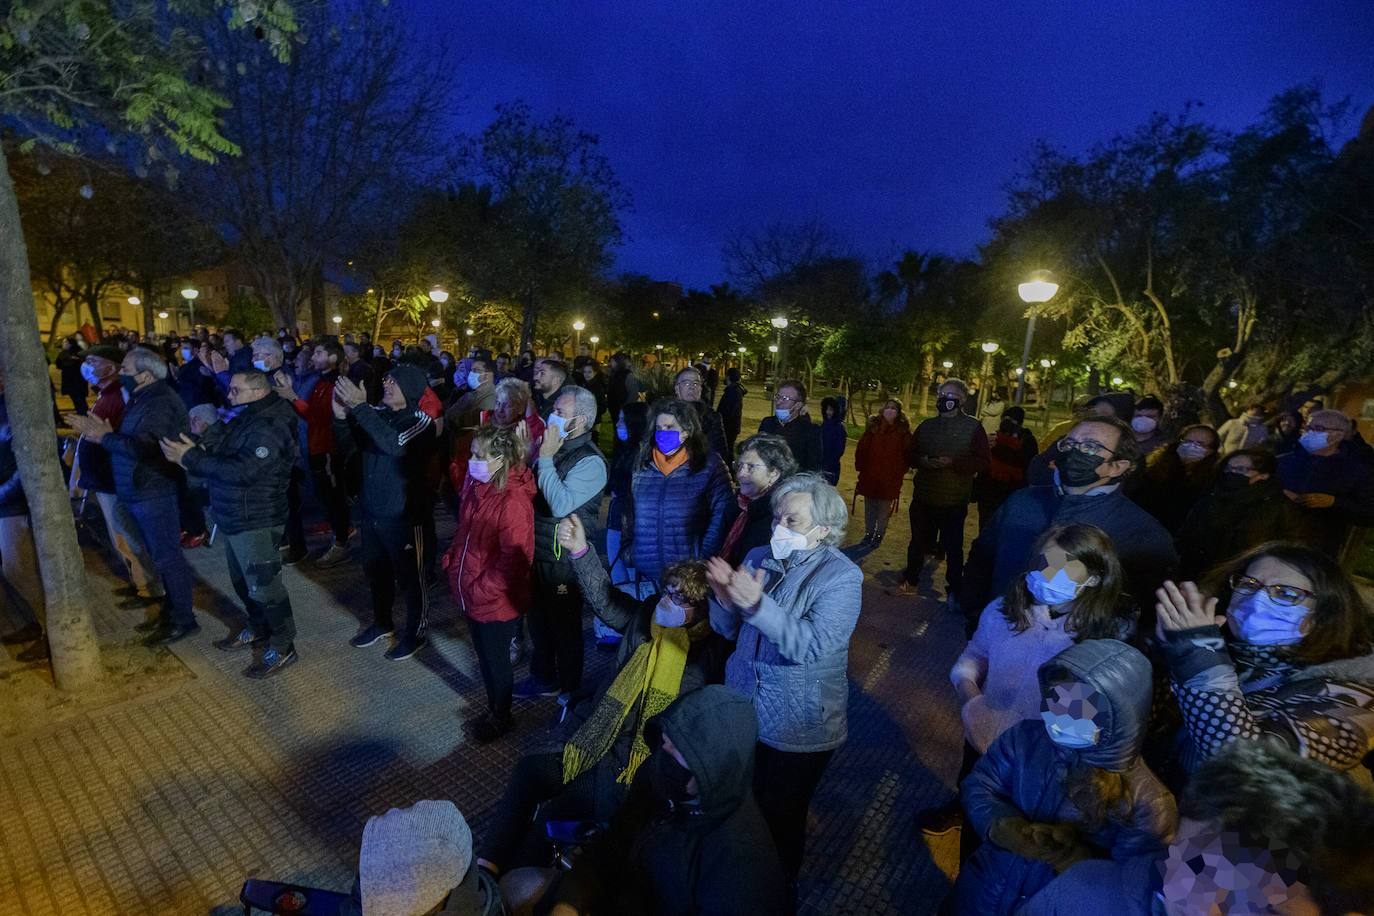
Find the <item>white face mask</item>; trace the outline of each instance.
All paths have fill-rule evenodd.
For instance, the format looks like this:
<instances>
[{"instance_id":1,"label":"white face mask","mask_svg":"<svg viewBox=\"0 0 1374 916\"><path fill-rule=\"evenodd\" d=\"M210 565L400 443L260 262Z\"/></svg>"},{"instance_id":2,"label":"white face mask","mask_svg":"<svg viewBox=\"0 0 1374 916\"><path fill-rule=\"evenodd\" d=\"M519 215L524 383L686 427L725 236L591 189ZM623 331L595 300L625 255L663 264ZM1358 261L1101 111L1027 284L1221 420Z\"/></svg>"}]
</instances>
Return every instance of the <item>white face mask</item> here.
<instances>
[{"instance_id":1,"label":"white face mask","mask_svg":"<svg viewBox=\"0 0 1374 916\"><path fill-rule=\"evenodd\" d=\"M1051 606L1062 604L1073 600L1084 586L1074 582L1065 570L1060 568L1051 579L1046 579L1041 571L1031 571L1026 573L1025 580L1028 589L1036 602Z\"/></svg>"},{"instance_id":2,"label":"white face mask","mask_svg":"<svg viewBox=\"0 0 1374 916\"><path fill-rule=\"evenodd\" d=\"M1131 423L1132 429L1136 432L1143 434L1147 434L1155 430L1157 426L1157 422L1153 417L1147 416L1137 416L1132 419Z\"/></svg>"},{"instance_id":3,"label":"white face mask","mask_svg":"<svg viewBox=\"0 0 1374 916\"><path fill-rule=\"evenodd\" d=\"M492 467L493 463L486 460L471 458L468 463L468 471L469 475L479 482L486 483L490 481L499 467Z\"/></svg>"},{"instance_id":4,"label":"white face mask","mask_svg":"<svg viewBox=\"0 0 1374 916\"><path fill-rule=\"evenodd\" d=\"M665 594L655 608L654 616L657 623L662 627L682 627L686 622L686 610L677 605Z\"/></svg>"},{"instance_id":5,"label":"white face mask","mask_svg":"<svg viewBox=\"0 0 1374 916\"><path fill-rule=\"evenodd\" d=\"M254 367L261 371L265 372L269 371L266 361L262 360L254 360L253 363Z\"/></svg>"},{"instance_id":6,"label":"white face mask","mask_svg":"<svg viewBox=\"0 0 1374 916\"><path fill-rule=\"evenodd\" d=\"M810 534L821 526L817 525L804 534L793 531L780 524L775 524L770 542L770 547L773 557L778 560L783 560L790 556L794 551L811 549L807 546Z\"/></svg>"},{"instance_id":7,"label":"white face mask","mask_svg":"<svg viewBox=\"0 0 1374 916\"><path fill-rule=\"evenodd\" d=\"M560 439L567 439L571 434L566 427L577 418L565 418L557 414L551 414L548 419L547 424L547 428L554 431Z\"/></svg>"},{"instance_id":8,"label":"white face mask","mask_svg":"<svg viewBox=\"0 0 1374 916\"><path fill-rule=\"evenodd\" d=\"M1207 448L1200 443L1193 440L1188 440L1179 444L1177 451L1183 462L1190 463L1203 459L1207 453Z\"/></svg>"}]
</instances>

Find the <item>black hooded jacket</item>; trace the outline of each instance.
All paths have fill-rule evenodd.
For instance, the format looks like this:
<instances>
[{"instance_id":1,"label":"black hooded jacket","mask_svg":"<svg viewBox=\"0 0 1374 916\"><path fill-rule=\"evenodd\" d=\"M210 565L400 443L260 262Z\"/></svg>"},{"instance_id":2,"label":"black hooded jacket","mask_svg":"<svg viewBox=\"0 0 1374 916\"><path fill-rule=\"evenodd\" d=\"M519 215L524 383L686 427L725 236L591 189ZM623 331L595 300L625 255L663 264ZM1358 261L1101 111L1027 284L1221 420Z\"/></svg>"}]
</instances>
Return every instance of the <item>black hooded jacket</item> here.
<instances>
[{"instance_id":1,"label":"black hooded jacket","mask_svg":"<svg viewBox=\"0 0 1374 916\"><path fill-rule=\"evenodd\" d=\"M362 484L360 507L365 517L378 520L403 520L417 525L432 511L433 489L429 481L429 468L438 445L433 419L418 407L425 386L423 378L414 367L399 365L390 374L398 383L408 403L405 410L394 410L384 406L372 407L365 403L352 410L349 419L333 419L333 430L337 450L346 456L355 451L362 452Z\"/></svg>"},{"instance_id":2,"label":"black hooded jacket","mask_svg":"<svg viewBox=\"0 0 1374 916\"><path fill-rule=\"evenodd\" d=\"M628 800L607 830L545 896L536 912L548 912L556 902L567 902L580 911L606 916L625 914L772 916L785 910L784 878L777 854L752 792L757 723L752 704L721 685L711 685L683 695L646 726L646 739L656 755L664 754L661 735L669 736L699 783L695 802L675 804L664 799L652 785L653 756L638 771Z\"/></svg>"},{"instance_id":3,"label":"black hooded jacket","mask_svg":"<svg viewBox=\"0 0 1374 916\"><path fill-rule=\"evenodd\" d=\"M285 525L287 516L286 492L299 449L297 438L297 416L289 403L269 391L264 397L246 404L232 420L214 425L202 440L201 447L187 451L182 463L189 472L209 481L211 504L216 521L226 534Z\"/></svg>"}]
</instances>

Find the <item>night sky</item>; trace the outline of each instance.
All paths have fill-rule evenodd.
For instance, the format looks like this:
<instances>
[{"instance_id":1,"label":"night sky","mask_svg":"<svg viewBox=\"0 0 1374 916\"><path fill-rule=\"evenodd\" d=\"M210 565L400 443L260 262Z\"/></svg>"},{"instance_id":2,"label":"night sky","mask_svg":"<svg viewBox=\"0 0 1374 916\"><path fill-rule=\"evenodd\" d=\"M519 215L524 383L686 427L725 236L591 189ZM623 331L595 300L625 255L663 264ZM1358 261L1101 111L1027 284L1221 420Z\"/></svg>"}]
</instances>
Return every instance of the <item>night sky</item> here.
<instances>
[{"instance_id":1,"label":"night sky","mask_svg":"<svg viewBox=\"0 0 1374 916\"><path fill-rule=\"evenodd\" d=\"M1301 81L1318 79L1330 100L1349 95L1355 107L1349 133L1374 100L1374 0L1255 0L1170 2L983 0L959 2L726 2L546 0L399 0L428 33L446 33L458 51L462 109L456 128L476 132L491 120L496 103L523 97L540 117L561 113L601 138L601 147L635 200L614 270L639 272L701 288L724 279L720 243L732 233L778 221L821 220L866 258L883 263L908 247L970 257L1003 203L1003 189L1038 138L1078 151L1141 123L1154 111L1178 112L1188 99L1203 102L1201 117L1232 130L1254 121L1271 96Z\"/></svg>"}]
</instances>

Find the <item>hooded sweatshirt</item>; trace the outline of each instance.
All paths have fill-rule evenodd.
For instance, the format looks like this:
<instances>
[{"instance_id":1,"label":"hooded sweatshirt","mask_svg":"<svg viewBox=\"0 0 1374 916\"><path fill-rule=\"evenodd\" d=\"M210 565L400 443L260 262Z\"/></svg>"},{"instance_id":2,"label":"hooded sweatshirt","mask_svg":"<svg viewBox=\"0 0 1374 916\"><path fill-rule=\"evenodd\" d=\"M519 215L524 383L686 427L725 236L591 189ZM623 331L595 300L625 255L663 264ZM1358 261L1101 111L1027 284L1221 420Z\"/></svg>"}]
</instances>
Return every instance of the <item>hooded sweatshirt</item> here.
<instances>
[{"instance_id":1,"label":"hooded sweatshirt","mask_svg":"<svg viewBox=\"0 0 1374 916\"><path fill-rule=\"evenodd\" d=\"M960 787L970 824L986 842L960 872L956 887L960 913L1007 914L1056 877L1052 865L1021 857L987 840L992 822L1000 818L1018 816L1032 823L1068 823L1080 826L1080 840L1095 849L1100 857L1118 859L1161 851L1176 826L1177 814L1174 799L1141 759L1152 698L1151 664L1139 651L1117 640L1087 640L1067 648L1040 668L1039 678L1043 695L1052 683L1073 680L1093 687L1104 703L1093 718L1100 730L1097 744L1082 750L1063 747L1052 741L1042 720L1022 721L1001 734ZM1084 815L1069 797L1066 782L1071 771L1084 765L1121 775L1126 797L1105 825L1090 830Z\"/></svg>"},{"instance_id":2,"label":"hooded sweatshirt","mask_svg":"<svg viewBox=\"0 0 1374 916\"><path fill-rule=\"evenodd\" d=\"M417 524L431 511L433 490L428 479L429 465L435 453L436 437L433 418L418 407L427 387L423 370L407 365L398 365L389 373L406 398L405 410L394 410L382 405L373 408L365 403L352 410L349 419L333 419L333 429L336 446L343 453L362 451L362 489L360 507L364 517L381 520L402 520Z\"/></svg>"},{"instance_id":3,"label":"hooded sweatshirt","mask_svg":"<svg viewBox=\"0 0 1374 916\"><path fill-rule=\"evenodd\" d=\"M742 916L767 916L784 912L784 876L767 828L752 793L756 729L753 705L721 686L713 685L682 695L646 726L646 740L662 755L661 735L669 736L698 782L697 797L686 803L664 800L652 784L650 763L640 768L628 800L599 842L589 848L545 900L572 903L578 911L608 916L650 913L677 916L692 914L738 914Z\"/></svg>"}]
</instances>

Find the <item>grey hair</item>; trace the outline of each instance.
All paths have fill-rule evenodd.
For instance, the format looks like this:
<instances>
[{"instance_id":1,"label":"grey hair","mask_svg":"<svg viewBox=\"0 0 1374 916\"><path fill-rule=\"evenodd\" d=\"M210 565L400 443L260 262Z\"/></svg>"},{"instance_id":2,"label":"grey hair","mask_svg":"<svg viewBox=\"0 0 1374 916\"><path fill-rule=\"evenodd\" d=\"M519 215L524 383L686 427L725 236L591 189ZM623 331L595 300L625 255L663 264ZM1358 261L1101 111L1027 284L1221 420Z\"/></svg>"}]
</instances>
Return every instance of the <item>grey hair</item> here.
<instances>
[{"instance_id":1,"label":"grey hair","mask_svg":"<svg viewBox=\"0 0 1374 916\"><path fill-rule=\"evenodd\" d=\"M574 415L585 417L589 430L597 415L597 401L595 395L587 389L575 386L565 386L559 395L559 399L571 395L574 399Z\"/></svg>"},{"instance_id":2,"label":"grey hair","mask_svg":"<svg viewBox=\"0 0 1374 916\"><path fill-rule=\"evenodd\" d=\"M139 345L130 351L134 358L134 366L137 372L147 371L160 381L166 379L169 370L166 363L158 353Z\"/></svg>"},{"instance_id":3,"label":"grey hair","mask_svg":"<svg viewBox=\"0 0 1374 916\"><path fill-rule=\"evenodd\" d=\"M737 446L737 456L742 457L746 451L754 451L769 470L778 472L780 479L789 477L797 472L798 466L785 439L780 436L760 433L749 436Z\"/></svg>"},{"instance_id":4,"label":"grey hair","mask_svg":"<svg viewBox=\"0 0 1374 916\"><path fill-rule=\"evenodd\" d=\"M254 340L251 344L251 350L279 358L284 360L284 350L280 343L275 339L268 337L261 337Z\"/></svg>"},{"instance_id":5,"label":"grey hair","mask_svg":"<svg viewBox=\"0 0 1374 916\"><path fill-rule=\"evenodd\" d=\"M829 533L822 538L820 543L829 546L838 546L844 539L849 517L848 510L842 495L819 474L814 472L804 472L786 478L776 483L770 503L775 512L782 499L793 493L804 493L810 496L813 504L811 512L813 525L830 527Z\"/></svg>"},{"instance_id":6,"label":"grey hair","mask_svg":"<svg viewBox=\"0 0 1374 916\"><path fill-rule=\"evenodd\" d=\"M516 399L527 407L531 397L531 390L528 383L514 376L507 376L499 381L495 386L497 395L504 393L507 400Z\"/></svg>"}]
</instances>

